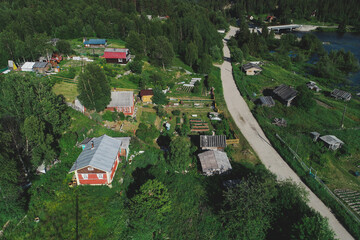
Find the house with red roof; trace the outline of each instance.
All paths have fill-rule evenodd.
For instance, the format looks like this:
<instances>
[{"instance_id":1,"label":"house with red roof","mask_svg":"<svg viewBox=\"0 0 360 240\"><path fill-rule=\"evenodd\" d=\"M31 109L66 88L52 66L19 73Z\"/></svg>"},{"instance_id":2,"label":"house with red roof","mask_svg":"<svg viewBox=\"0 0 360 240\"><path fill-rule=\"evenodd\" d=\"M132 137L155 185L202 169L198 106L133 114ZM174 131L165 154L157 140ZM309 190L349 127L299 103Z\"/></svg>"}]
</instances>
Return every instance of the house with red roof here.
<instances>
[{"instance_id":1,"label":"house with red roof","mask_svg":"<svg viewBox=\"0 0 360 240\"><path fill-rule=\"evenodd\" d=\"M130 56L130 52L129 49L123 48L106 48L104 52L103 58L105 58L107 63L113 63L126 64L131 60Z\"/></svg>"}]
</instances>

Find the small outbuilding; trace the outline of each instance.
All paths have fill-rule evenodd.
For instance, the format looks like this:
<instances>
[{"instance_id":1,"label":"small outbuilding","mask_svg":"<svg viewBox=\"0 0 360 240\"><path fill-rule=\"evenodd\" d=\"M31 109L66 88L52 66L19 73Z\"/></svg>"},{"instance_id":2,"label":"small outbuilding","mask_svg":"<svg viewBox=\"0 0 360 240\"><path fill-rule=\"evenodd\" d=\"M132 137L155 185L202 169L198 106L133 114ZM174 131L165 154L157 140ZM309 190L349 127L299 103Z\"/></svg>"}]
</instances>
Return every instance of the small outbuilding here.
<instances>
[{"instance_id":1,"label":"small outbuilding","mask_svg":"<svg viewBox=\"0 0 360 240\"><path fill-rule=\"evenodd\" d=\"M47 62L36 62L33 66L33 71L40 73L44 73L50 69L51 68L51 64Z\"/></svg>"},{"instance_id":2,"label":"small outbuilding","mask_svg":"<svg viewBox=\"0 0 360 240\"><path fill-rule=\"evenodd\" d=\"M306 84L308 88L308 89L313 90L317 92L321 91L321 89L317 86L316 82L312 81L311 81L307 83Z\"/></svg>"},{"instance_id":3,"label":"small outbuilding","mask_svg":"<svg viewBox=\"0 0 360 240\"><path fill-rule=\"evenodd\" d=\"M142 102L147 103L152 103L152 98L154 94L153 95L153 90L141 90L140 93L140 95Z\"/></svg>"},{"instance_id":4,"label":"small outbuilding","mask_svg":"<svg viewBox=\"0 0 360 240\"><path fill-rule=\"evenodd\" d=\"M215 150L211 150L198 154L198 155L201 165L203 174L209 176L217 174L223 174L229 172L232 168L229 160L226 153L224 152L219 151Z\"/></svg>"},{"instance_id":5,"label":"small outbuilding","mask_svg":"<svg viewBox=\"0 0 360 240\"><path fill-rule=\"evenodd\" d=\"M284 102L288 107L291 106L291 103L293 100L297 95L298 91L297 91L291 87L283 84L273 90L273 93L278 97L280 101Z\"/></svg>"},{"instance_id":6,"label":"small outbuilding","mask_svg":"<svg viewBox=\"0 0 360 240\"><path fill-rule=\"evenodd\" d=\"M242 64L242 69L246 74L247 75L255 75L259 74L262 70L262 69L259 65L252 63L248 63L243 65Z\"/></svg>"},{"instance_id":7,"label":"small outbuilding","mask_svg":"<svg viewBox=\"0 0 360 240\"><path fill-rule=\"evenodd\" d=\"M111 92L111 100L106 109L112 111L123 112L127 117L127 115L132 116L134 113L134 95L132 91L115 91Z\"/></svg>"},{"instance_id":8,"label":"small outbuilding","mask_svg":"<svg viewBox=\"0 0 360 240\"><path fill-rule=\"evenodd\" d=\"M310 132L311 136L313 137L313 141L316 142L320 136L320 133L316 132Z\"/></svg>"},{"instance_id":9,"label":"small outbuilding","mask_svg":"<svg viewBox=\"0 0 360 240\"><path fill-rule=\"evenodd\" d=\"M21 71L30 72L34 71L33 70L33 66L35 65L35 62L25 62L21 67Z\"/></svg>"},{"instance_id":10,"label":"small outbuilding","mask_svg":"<svg viewBox=\"0 0 360 240\"><path fill-rule=\"evenodd\" d=\"M331 135L320 136L320 140L322 140L328 148L332 150L336 150L342 146L345 143L336 137L337 136Z\"/></svg>"},{"instance_id":11,"label":"small outbuilding","mask_svg":"<svg viewBox=\"0 0 360 240\"><path fill-rule=\"evenodd\" d=\"M331 96L337 99L341 99L345 101L349 101L350 100L352 96L351 93L349 93L345 91L337 89L335 89L331 92Z\"/></svg>"},{"instance_id":12,"label":"small outbuilding","mask_svg":"<svg viewBox=\"0 0 360 240\"><path fill-rule=\"evenodd\" d=\"M201 135L200 138L200 146L202 150L215 150L224 151L224 150L226 147L226 136L224 135Z\"/></svg>"},{"instance_id":13,"label":"small outbuilding","mask_svg":"<svg viewBox=\"0 0 360 240\"><path fill-rule=\"evenodd\" d=\"M262 96L261 98L260 96L258 103L259 101L259 105L268 107L272 107L275 106L275 102L271 96Z\"/></svg>"}]
</instances>

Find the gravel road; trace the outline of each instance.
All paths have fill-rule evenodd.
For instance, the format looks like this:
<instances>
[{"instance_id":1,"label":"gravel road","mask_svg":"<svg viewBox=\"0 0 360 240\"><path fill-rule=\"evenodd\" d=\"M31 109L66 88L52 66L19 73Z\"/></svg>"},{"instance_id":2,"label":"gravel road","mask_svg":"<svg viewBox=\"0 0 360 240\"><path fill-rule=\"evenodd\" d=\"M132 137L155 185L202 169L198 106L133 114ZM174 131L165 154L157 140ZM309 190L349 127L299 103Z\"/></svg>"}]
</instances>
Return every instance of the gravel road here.
<instances>
[{"instance_id":1,"label":"gravel road","mask_svg":"<svg viewBox=\"0 0 360 240\"><path fill-rule=\"evenodd\" d=\"M269 141L263 132L258 123L252 114L246 103L240 94L235 84L232 73L232 67L229 61L225 60L221 66L221 76L225 100L229 111L238 127L251 146L259 157L262 162L269 170L275 174L279 180L289 179L302 186L309 192L309 201L308 205L318 211L324 217L328 218L331 227L335 233L337 238L344 240L349 240L354 239L348 232L339 222L331 212L331 211L301 180L297 175L287 164L271 145ZM226 39L236 34L237 28L231 27L225 38L223 51L225 59L230 59L230 51L226 44Z\"/></svg>"}]
</instances>

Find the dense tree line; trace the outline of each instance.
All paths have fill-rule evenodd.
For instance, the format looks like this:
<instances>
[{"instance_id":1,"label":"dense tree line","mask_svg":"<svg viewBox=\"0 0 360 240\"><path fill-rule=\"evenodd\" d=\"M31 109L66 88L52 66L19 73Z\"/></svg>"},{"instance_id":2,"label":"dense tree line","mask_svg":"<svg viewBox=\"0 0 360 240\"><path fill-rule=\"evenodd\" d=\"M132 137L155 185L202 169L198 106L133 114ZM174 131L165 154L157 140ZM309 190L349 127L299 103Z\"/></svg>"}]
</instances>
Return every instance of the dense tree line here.
<instances>
[{"instance_id":1,"label":"dense tree line","mask_svg":"<svg viewBox=\"0 0 360 240\"><path fill-rule=\"evenodd\" d=\"M278 21L282 23L289 23L293 20L297 19L310 20L314 18L320 21L330 22L354 25L359 27L360 13L360 6L357 0L348 0L342 1L340 5L337 0L304 0L300 1L288 0L259 0L255 1L249 0L238 0L232 1L228 0L210 1L203 0L199 2L203 5L216 10L221 10L225 9L229 16L235 18L239 18L245 15L261 14L274 15L276 16ZM266 19L261 19L262 21Z\"/></svg>"},{"instance_id":2,"label":"dense tree line","mask_svg":"<svg viewBox=\"0 0 360 240\"><path fill-rule=\"evenodd\" d=\"M1 198L0 205L1 212L0 216L1 222L17 217L24 212L26 205L26 200L24 190L21 186L26 186L32 178L38 166L43 163L47 166L53 163L59 152L58 139L69 125L69 117L66 112L67 107L62 96L56 96L52 91L52 85L47 79L34 77L29 75L14 74L10 74L0 79L0 160L1 164L0 183Z\"/></svg>"},{"instance_id":3,"label":"dense tree line","mask_svg":"<svg viewBox=\"0 0 360 240\"><path fill-rule=\"evenodd\" d=\"M215 60L220 59L222 55L221 51L222 45L221 36L216 32L217 28L226 28L227 24L222 13L216 13L193 3L175 0L134 1L130 0L112 1L101 1L97 0L87 1L64 1L60 2L48 1L27 1L23 2L5 1L0 5L0 20L4 23L0 27L0 65L5 66L7 60L12 59L16 61L35 60L54 48L47 42L54 37L64 39L69 39L87 37L110 38L127 40L127 45L135 55L149 56L154 63L163 66L168 65L175 54L177 54L190 65L201 65L209 55ZM159 20L156 16L168 16L168 20ZM152 19L148 19L147 15L152 15Z\"/></svg>"}]
</instances>

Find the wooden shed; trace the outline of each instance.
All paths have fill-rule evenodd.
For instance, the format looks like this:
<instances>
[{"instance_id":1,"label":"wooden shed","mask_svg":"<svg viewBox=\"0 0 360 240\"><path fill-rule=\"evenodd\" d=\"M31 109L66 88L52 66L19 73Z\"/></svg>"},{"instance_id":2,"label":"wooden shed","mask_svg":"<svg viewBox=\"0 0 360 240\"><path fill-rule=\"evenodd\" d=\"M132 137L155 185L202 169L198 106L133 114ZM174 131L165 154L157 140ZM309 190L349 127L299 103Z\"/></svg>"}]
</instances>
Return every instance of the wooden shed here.
<instances>
[{"instance_id":1,"label":"wooden shed","mask_svg":"<svg viewBox=\"0 0 360 240\"><path fill-rule=\"evenodd\" d=\"M345 101L349 101L350 100L352 96L351 93L349 93L345 91L337 89L335 89L331 92L331 96L337 99L341 99Z\"/></svg>"},{"instance_id":2,"label":"wooden shed","mask_svg":"<svg viewBox=\"0 0 360 240\"><path fill-rule=\"evenodd\" d=\"M200 138L200 146L202 150L217 150L224 151L224 150L226 147L226 136L224 135L213 135L215 136L209 135L201 135Z\"/></svg>"},{"instance_id":3,"label":"wooden shed","mask_svg":"<svg viewBox=\"0 0 360 240\"><path fill-rule=\"evenodd\" d=\"M287 106L290 106L293 100L297 95L298 91L295 90L291 87L283 84L273 90L273 93L278 97L280 101L284 102Z\"/></svg>"},{"instance_id":4,"label":"wooden shed","mask_svg":"<svg viewBox=\"0 0 360 240\"><path fill-rule=\"evenodd\" d=\"M243 65L242 64L242 69L246 74L247 75L255 75L259 74L262 70L262 69L259 65L252 63L248 63Z\"/></svg>"},{"instance_id":5,"label":"wooden shed","mask_svg":"<svg viewBox=\"0 0 360 240\"><path fill-rule=\"evenodd\" d=\"M342 146L345 143L336 137L337 136L331 135L320 136L320 140L322 140L328 148L332 150L336 150Z\"/></svg>"},{"instance_id":6,"label":"wooden shed","mask_svg":"<svg viewBox=\"0 0 360 240\"><path fill-rule=\"evenodd\" d=\"M47 62L36 62L33 66L33 71L40 73L44 73L50 69L51 68L51 64Z\"/></svg>"}]
</instances>

